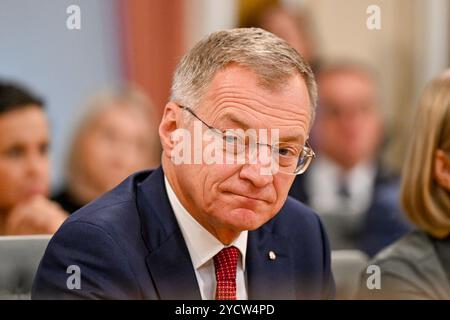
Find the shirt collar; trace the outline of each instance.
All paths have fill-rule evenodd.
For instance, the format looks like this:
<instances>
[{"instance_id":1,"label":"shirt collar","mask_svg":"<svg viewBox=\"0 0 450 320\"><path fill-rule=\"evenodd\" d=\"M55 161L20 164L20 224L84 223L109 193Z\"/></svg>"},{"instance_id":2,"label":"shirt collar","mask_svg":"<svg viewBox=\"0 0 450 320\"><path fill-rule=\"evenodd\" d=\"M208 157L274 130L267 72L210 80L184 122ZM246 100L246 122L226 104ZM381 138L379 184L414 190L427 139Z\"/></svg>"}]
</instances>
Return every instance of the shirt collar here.
<instances>
[{"instance_id":1,"label":"shirt collar","mask_svg":"<svg viewBox=\"0 0 450 320\"><path fill-rule=\"evenodd\" d=\"M372 161L362 162L356 165L345 173L342 168L335 162L323 154L313 165L311 170L318 180L322 180L329 184L330 178L334 181L338 181L340 176L347 183L350 189L357 191L362 189L365 190L368 186L372 184L376 174L376 168Z\"/></svg>"},{"instance_id":2,"label":"shirt collar","mask_svg":"<svg viewBox=\"0 0 450 320\"><path fill-rule=\"evenodd\" d=\"M214 257L220 251L227 246L224 245L192 217L190 213L186 210L179 200L172 188L166 176L165 175L164 179L169 201L173 210L188 248L193 265L196 270ZM242 231L239 235L229 246L235 246L240 252L242 267L245 272L245 266L248 231Z\"/></svg>"}]
</instances>

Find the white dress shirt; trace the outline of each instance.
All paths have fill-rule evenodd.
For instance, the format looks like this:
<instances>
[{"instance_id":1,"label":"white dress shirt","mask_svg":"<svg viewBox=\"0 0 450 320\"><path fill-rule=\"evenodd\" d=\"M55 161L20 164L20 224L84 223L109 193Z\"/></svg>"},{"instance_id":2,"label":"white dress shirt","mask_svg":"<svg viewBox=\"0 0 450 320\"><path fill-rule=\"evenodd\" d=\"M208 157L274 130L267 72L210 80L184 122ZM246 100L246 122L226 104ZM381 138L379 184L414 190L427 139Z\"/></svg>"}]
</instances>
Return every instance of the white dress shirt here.
<instances>
[{"instance_id":1,"label":"white dress shirt","mask_svg":"<svg viewBox=\"0 0 450 320\"><path fill-rule=\"evenodd\" d=\"M188 249L195 272L202 299L205 300L215 300L216 282L215 271L213 257L222 250L225 246L216 238L193 218L183 206L176 195L166 177L165 178L165 185L170 203L175 215ZM248 235L248 231L242 231L239 235L229 246L235 246L240 252L240 259L238 260L236 280L237 290L237 300L248 300L246 285L245 272L245 261Z\"/></svg>"},{"instance_id":2,"label":"white dress shirt","mask_svg":"<svg viewBox=\"0 0 450 320\"><path fill-rule=\"evenodd\" d=\"M370 163L363 163L356 166L349 171L344 173L342 169L335 163L323 155L312 164L310 169L307 184L310 191L310 206L320 214L346 214L361 215L366 211L371 203L375 180L376 170L374 165ZM348 196L345 200L339 193L340 181L345 183L348 191Z\"/></svg>"}]
</instances>

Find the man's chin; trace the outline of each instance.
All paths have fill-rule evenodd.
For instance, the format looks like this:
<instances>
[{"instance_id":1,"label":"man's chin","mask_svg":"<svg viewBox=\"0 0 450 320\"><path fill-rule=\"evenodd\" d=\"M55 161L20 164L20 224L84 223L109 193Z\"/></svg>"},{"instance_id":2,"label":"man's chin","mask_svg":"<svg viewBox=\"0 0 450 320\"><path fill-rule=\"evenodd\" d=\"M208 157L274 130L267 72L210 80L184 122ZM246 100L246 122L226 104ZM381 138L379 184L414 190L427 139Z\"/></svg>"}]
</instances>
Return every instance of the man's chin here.
<instances>
[{"instance_id":1,"label":"man's chin","mask_svg":"<svg viewBox=\"0 0 450 320\"><path fill-rule=\"evenodd\" d=\"M239 207L241 208L236 208L231 210L229 218L231 219L231 223L235 229L242 231L249 230L254 230L258 228L265 223L268 219L266 220L262 219L261 213L253 209L245 208Z\"/></svg>"}]
</instances>

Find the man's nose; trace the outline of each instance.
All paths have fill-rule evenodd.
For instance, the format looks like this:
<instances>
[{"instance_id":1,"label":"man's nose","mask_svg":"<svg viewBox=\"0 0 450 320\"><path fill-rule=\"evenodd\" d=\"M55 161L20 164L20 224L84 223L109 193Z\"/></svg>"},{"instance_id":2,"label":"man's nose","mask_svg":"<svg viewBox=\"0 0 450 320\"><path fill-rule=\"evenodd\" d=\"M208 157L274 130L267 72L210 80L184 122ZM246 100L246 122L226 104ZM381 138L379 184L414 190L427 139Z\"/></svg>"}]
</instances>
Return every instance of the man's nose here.
<instances>
[{"instance_id":1,"label":"man's nose","mask_svg":"<svg viewBox=\"0 0 450 320\"><path fill-rule=\"evenodd\" d=\"M263 167L259 162L255 164L244 164L241 169L239 175L241 179L245 179L252 183L256 187L261 188L273 182L273 176L271 173L267 173L268 169L270 172L270 168Z\"/></svg>"}]
</instances>

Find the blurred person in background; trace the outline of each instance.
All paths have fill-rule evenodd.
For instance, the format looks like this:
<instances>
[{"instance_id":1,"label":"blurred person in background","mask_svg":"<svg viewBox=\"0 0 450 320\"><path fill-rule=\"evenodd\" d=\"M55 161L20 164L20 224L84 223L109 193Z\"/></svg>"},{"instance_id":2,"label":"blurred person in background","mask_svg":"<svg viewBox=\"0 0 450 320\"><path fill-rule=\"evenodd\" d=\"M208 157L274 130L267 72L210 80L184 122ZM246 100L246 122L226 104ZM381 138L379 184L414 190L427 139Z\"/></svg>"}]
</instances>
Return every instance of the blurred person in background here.
<instances>
[{"instance_id":1,"label":"blurred person in background","mask_svg":"<svg viewBox=\"0 0 450 320\"><path fill-rule=\"evenodd\" d=\"M432 81L422 93L409 143L409 147L403 170L401 189L401 201L408 218L417 226L417 230L412 231L401 239L378 254L370 263L379 266L381 273L381 288L377 290L367 290L367 274L363 275L358 298L375 299L439 299L450 300L450 68L441 75Z\"/></svg>"},{"instance_id":2,"label":"blurred person in background","mask_svg":"<svg viewBox=\"0 0 450 320\"><path fill-rule=\"evenodd\" d=\"M49 126L44 110L43 101L22 87L12 83L0 81L0 235L39 234L53 234L67 217L67 213L63 211L59 205L47 199L50 185L50 167L48 151L49 143Z\"/></svg>"},{"instance_id":3,"label":"blurred person in background","mask_svg":"<svg viewBox=\"0 0 450 320\"><path fill-rule=\"evenodd\" d=\"M307 173L297 177L290 191L290 195L311 206L320 214L329 233L332 249L359 249L371 256L403 235L408 229L408 225L402 218L402 214L397 203L398 179L381 168L379 159L383 133L383 122L378 99L377 85L374 74L367 67L351 62L341 62L324 67L318 75L319 103L316 123L313 132L313 143L318 157Z\"/></svg>"},{"instance_id":4,"label":"blurred person in background","mask_svg":"<svg viewBox=\"0 0 450 320\"><path fill-rule=\"evenodd\" d=\"M291 46L298 51L311 67L314 73L318 71L320 64L317 48L317 38L314 33L313 22L310 15L303 9L299 9L294 12L290 11L281 5L276 1L266 1L254 2L248 5L253 7L247 9L248 13L241 13L240 23L241 27L256 27L264 29L274 34L288 42Z\"/></svg>"},{"instance_id":5,"label":"blurred person in background","mask_svg":"<svg viewBox=\"0 0 450 320\"><path fill-rule=\"evenodd\" d=\"M81 124L76 131L69 155L66 177L66 186L53 198L67 211L72 213L114 187L133 172L158 166L160 161L161 153L159 138L157 132L157 123L152 104L142 92L134 88L129 88L119 92L104 92L95 97L88 106L88 111L81 120Z\"/></svg>"}]
</instances>

